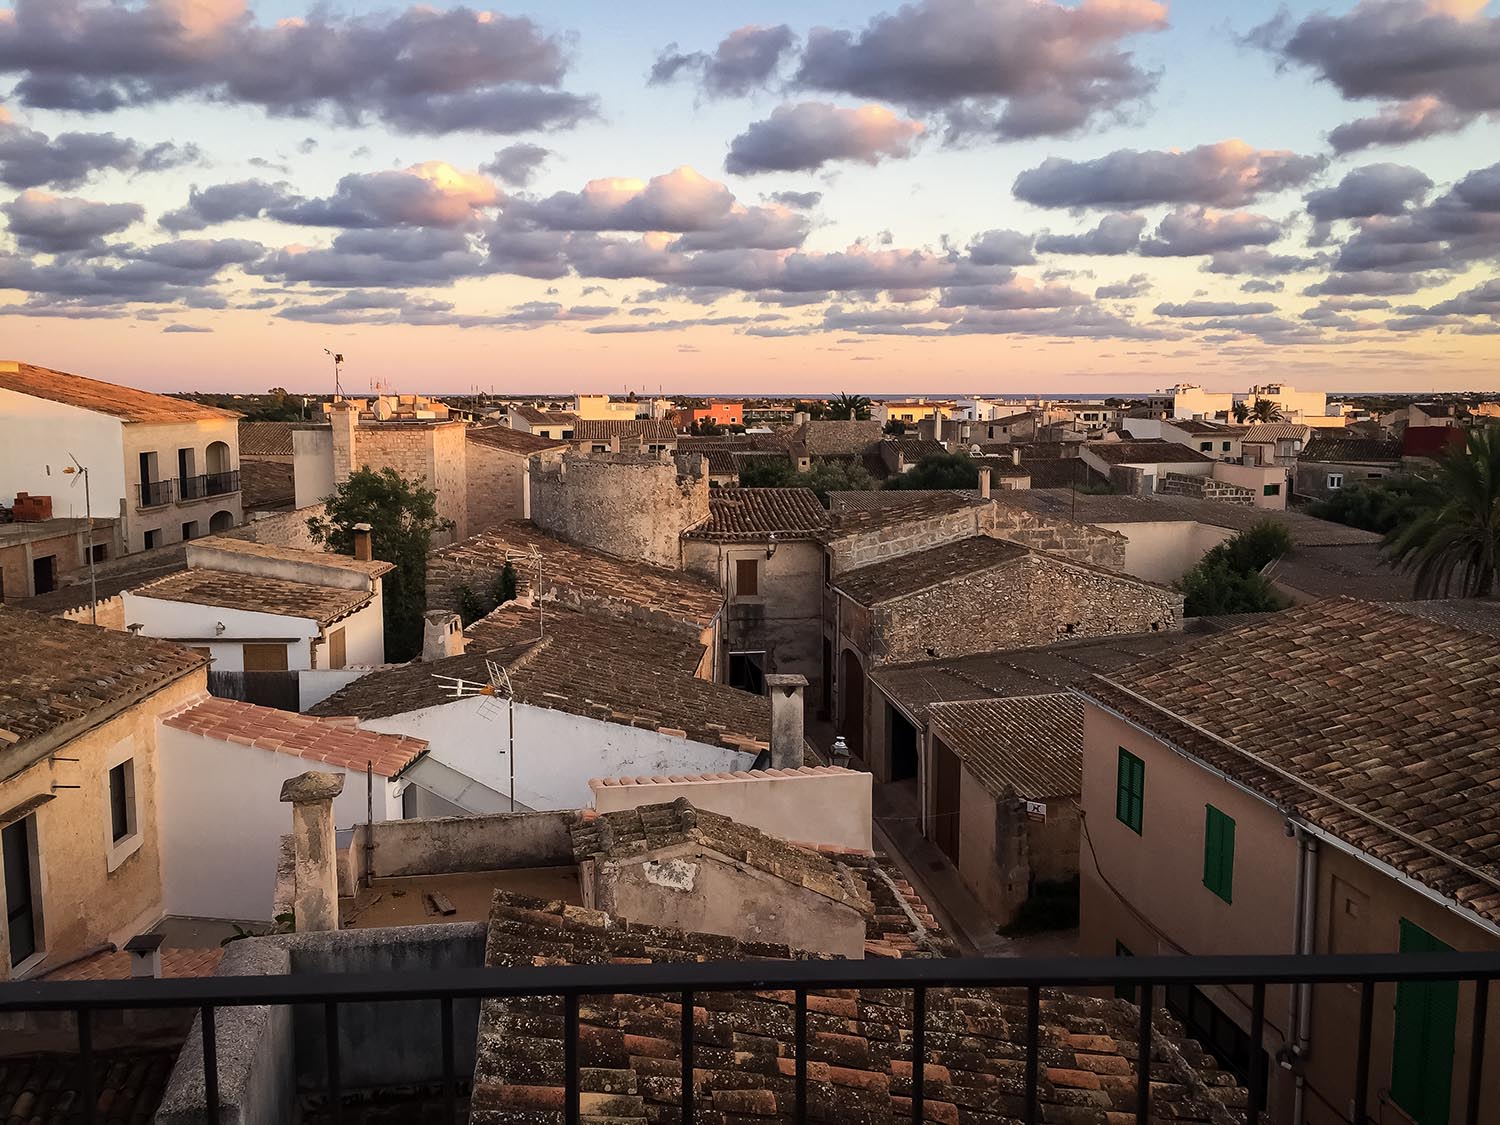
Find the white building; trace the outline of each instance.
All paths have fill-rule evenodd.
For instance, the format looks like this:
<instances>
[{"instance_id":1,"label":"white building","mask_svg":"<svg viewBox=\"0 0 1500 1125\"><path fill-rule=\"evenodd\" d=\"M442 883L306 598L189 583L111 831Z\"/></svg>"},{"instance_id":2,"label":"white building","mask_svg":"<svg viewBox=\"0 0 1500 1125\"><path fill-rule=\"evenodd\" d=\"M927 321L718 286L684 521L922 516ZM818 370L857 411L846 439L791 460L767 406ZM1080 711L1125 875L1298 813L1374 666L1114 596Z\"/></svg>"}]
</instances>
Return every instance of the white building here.
<instances>
[{"instance_id":1,"label":"white building","mask_svg":"<svg viewBox=\"0 0 1500 1125\"><path fill-rule=\"evenodd\" d=\"M13 361L0 361L0 499L7 503L20 492L53 499L56 511L66 494L70 514L85 516L83 489L69 487L74 456L88 471L89 505L94 516L117 519L116 553L141 551L228 530L242 523L239 475L238 414L186 401Z\"/></svg>"}]
</instances>

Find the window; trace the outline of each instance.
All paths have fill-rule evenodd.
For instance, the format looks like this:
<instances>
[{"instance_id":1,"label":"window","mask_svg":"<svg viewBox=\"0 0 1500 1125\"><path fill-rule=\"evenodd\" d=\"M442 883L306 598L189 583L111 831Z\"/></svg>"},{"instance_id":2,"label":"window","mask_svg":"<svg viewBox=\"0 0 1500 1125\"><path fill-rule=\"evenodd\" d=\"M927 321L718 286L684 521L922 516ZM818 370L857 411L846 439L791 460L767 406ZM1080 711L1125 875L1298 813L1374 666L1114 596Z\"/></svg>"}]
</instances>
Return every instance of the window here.
<instances>
[{"instance_id":1,"label":"window","mask_svg":"<svg viewBox=\"0 0 1500 1125\"><path fill-rule=\"evenodd\" d=\"M765 694L764 672L765 652L730 652L729 657L729 685L756 694Z\"/></svg>"},{"instance_id":2,"label":"window","mask_svg":"<svg viewBox=\"0 0 1500 1125\"><path fill-rule=\"evenodd\" d=\"M144 532L144 536L143 540L144 548L148 550L156 548L161 545L161 533L160 529L152 529Z\"/></svg>"},{"instance_id":3,"label":"window","mask_svg":"<svg viewBox=\"0 0 1500 1125\"><path fill-rule=\"evenodd\" d=\"M1211 805L1206 805L1205 830L1204 885L1225 902L1232 903L1232 889L1234 856L1235 820Z\"/></svg>"},{"instance_id":4,"label":"window","mask_svg":"<svg viewBox=\"0 0 1500 1125\"><path fill-rule=\"evenodd\" d=\"M1326 487L1331 490L1336 490L1341 488L1343 484L1344 478L1342 473L1328 473L1326 480Z\"/></svg>"},{"instance_id":5,"label":"window","mask_svg":"<svg viewBox=\"0 0 1500 1125\"><path fill-rule=\"evenodd\" d=\"M0 832L0 849L3 853L4 882L11 967L18 966L41 950L40 912L37 898L35 816L27 816L4 827Z\"/></svg>"},{"instance_id":6,"label":"window","mask_svg":"<svg viewBox=\"0 0 1500 1125\"><path fill-rule=\"evenodd\" d=\"M1116 983L1114 987L1114 994L1117 999L1121 999L1131 1003L1137 1003L1137 990L1133 985L1122 983ZM1121 942L1117 940L1115 944L1115 956L1128 958L1135 955Z\"/></svg>"},{"instance_id":7,"label":"window","mask_svg":"<svg viewBox=\"0 0 1500 1125\"><path fill-rule=\"evenodd\" d=\"M1458 982L1404 982L1397 985L1392 1071L1390 1091L1392 1100L1419 1125L1445 1125L1449 1120L1458 996ZM1400 922L1400 953L1449 952L1452 948L1404 918Z\"/></svg>"},{"instance_id":8,"label":"window","mask_svg":"<svg viewBox=\"0 0 1500 1125\"><path fill-rule=\"evenodd\" d=\"M590 450L595 453L604 453L609 451L609 447L607 444L593 443Z\"/></svg>"},{"instance_id":9,"label":"window","mask_svg":"<svg viewBox=\"0 0 1500 1125\"><path fill-rule=\"evenodd\" d=\"M183 522L181 539L185 542L199 537L199 526L198 521Z\"/></svg>"},{"instance_id":10,"label":"window","mask_svg":"<svg viewBox=\"0 0 1500 1125\"><path fill-rule=\"evenodd\" d=\"M1272 483L1263 486L1263 496L1275 496L1280 495L1281 489L1281 484Z\"/></svg>"},{"instance_id":11,"label":"window","mask_svg":"<svg viewBox=\"0 0 1500 1125\"><path fill-rule=\"evenodd\" d=\"M109 770L108 778L112 844L117 845L134 833L135 823L133 760L127 760Z\"/></svg>"},{"instance_id":12,"label":"window","mask_svg":"<svg viewBox=\"0 0 1500 1125\"><path fill-rule=\"evenodd\" d=\"M735 595L741 597L751 597L758 596L759 562L753 558L740 558L735 561Z\"/></svg>"},{"instance_id":13,"label":"window","mask_svg":"<svg viewBox=\"0 0 1500 1125\"><path fill-rule=\"evenodd\" d=\"M1121 746L1118 759L1116 816L1118 820L1138 834L1142 833L1144 785L1144 762Z\"/></svg>"},{"instance_id":14,"label":"window","mask_svg":"<svg viewBox=\"0 0 1500 1125\"><path fill-rule=\"evenodd\" d=\"M1231 452L1231 443L1228 441L1223 441L1221 447L1222 452Z\"/></svg>"},{"instance_id":15,"label":"window","mask_svg":"<svg viewBox=\"0 0 1500 1125\"><path fill-rule=\"evenodd\" d=\"M1209 440L1204 442L1200 442L1199 447L1200 451L1207 452L1212 451L1213 443Z\"/></svg>"},{"instance_id":16,"label":"window","mask_svg":"<svg viewBox=\"0 0 1500 1125\"><path fill-rule=\"evenodd\" d=\"M106 561L108 557L108 548L106 544L94 544L91 549L92 561L96 563Z\"/></svg>"},{"instance_id":17,"label":"window","mask_svg":"<svg viewBox=\"0 0 1500 1125\"><path fill-rule=\"evenodd\" d=\"M346 665L346 642L345 631L342 627L329 634L329 658L328 668L333 669L343 669Z\"/></svg>"},{"instance_id":18,"label":"window","mask_svg":"<svg viewBox=\"0 0 1500 1125\"><path fill-rule=\"evenodd\" d=\"M286 645L267 643L245 643L243 647L243 666L245 672L264 671L286 671L288 667Z\"/></svg>"}]
</instances>

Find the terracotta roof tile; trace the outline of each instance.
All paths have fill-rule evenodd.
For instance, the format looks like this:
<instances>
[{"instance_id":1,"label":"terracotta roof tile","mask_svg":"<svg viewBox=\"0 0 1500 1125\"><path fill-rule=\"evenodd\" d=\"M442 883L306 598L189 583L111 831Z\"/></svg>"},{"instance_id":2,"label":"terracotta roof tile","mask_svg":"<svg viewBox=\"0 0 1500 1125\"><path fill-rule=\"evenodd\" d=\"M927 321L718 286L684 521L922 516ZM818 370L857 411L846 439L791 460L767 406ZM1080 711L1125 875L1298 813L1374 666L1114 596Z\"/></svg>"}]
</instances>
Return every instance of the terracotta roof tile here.
<instances>
[{"instance_id":1,"label":"terracotta roof tile","mask_svg":"<svg viewBox=\"0 0 1500 1125\"><path fill-rule=\"evenodd\" d=\"M1401 456L1401 443L1395 440L1343 436L1339 433L1326 434L1319 430L1314 430L1299 454L1299 461L1351 463L1394 463L1399 461Z\"/></svg>"},{"instance_id":2,"label":"terracotta roof tile","mask_svg":"<svg viewBox=\"0 0 1500 1125\"><path fill-rule=\"evenodd\" d=\"M913 498L903 497L901 502L869 510L857 510L837 513L833 520L833 526L821 537L829 542L879 531L914 521L942 515L962 509L987 505L989 501L955 491L923 495Z\"/></svg>"},{"instance_id":3,"label":"terracotta roof tile","mask_svg":"<svg viewBox=\"0 0 1500 1125\"><path fill-rule=\"evenodd\" d=\"M487 425L470 428L466 434L466 440L507 452L525 456L546 450L566 447L568 443L560 439L550 439L502 425Z\"/></svg>"},{"instance_id":4,"label":"terracotta roof tile","mask_svg":"<svg viewBox=\"0 0 1500 1125\"><path fill-rule=\"evenodd\" d=\"M361 771L371 762L374 773L387 778L396 776L426 750L428 743L424 739L357 729L322 718L217 697L205 700L164 719L164 725L218 741L231 742Z\"/></svg>"},{"instance_id":5,"label":"terracotta roof tile","mask_svg":"<svg viewBox=\"0 0 1500 1125\"><path fill-rule=\"evenodd\" d=\"M1305 425L1290 423L1259 423L1248 426L1241 437L1242 444L1261 444L1283 440L1292 440L1305 441L1311 432L1311 428Z\"/></svg>"},{"instance_id":6,"label":"terracotta roof tile","mask_svg":"<svg viewBox=\"0 0 1500 1125\"><path fill-rule=\"evenodd\" d=\"M686 538L715 540L762 539L773 533L780 538L805 538L828 527L830 522L828 513L811 490L806 488L740 488L719 491L710 496L710 520L686 533Z\"/></svg>"},{"instance_id":7,"label":"terracotta roof tile","mask_svg":"<svg viewBox=\"0 0 1500 1125\"><path fill-rule=\"evenodd\" d=\"M1480 635L1365 602L1342 598L1302 606L1209 638L1188 650L1141 663L1084 686L1088 695L1328 832L1490 920L1500 920L1500 833L1495 832L1495 792L1500 776L1500 653Z\"/></svg>"},{"instance_id":8,"label":"terracotta roof tile","mask_svg":"<svg viewBox=\"0 0 1500 1125\"><path fill-rule=\"evenodd\" d=\"M242 459L240 467L240 482L243 504L246 509L290 508L295 502L295 473L293 464L262 460Z\"/></svg>"},{"instance_id":9,"label":"terracotta roof tile","mask_svg":"<svg viewBox=\"0 0 1500 1125\"><path fill-rule=\"evenodd\" d=\"M0 1120L9 1125L70 1125L81 1120L84 1077L78 1054L29 1054L0 1058ZM138 1047L94 1050L93 1074L98 1120L112 1125L152 1121L158 1107L179 1048L175 1047Z\"/></svg>"},{"instance_id":10,"label":"terracotta roof tile","mask_svg":"<svg viewBox=\"0 0 1500 1125\"><path fill-rule=\"evenodd\" d=\"M374 598L370 591L340 588L198 567L194 567L156 580L130 592L140 597L307 619L326 625L360 608Z\"/></svg>"},{"instance_id":11,"label":"terracotta roof tile","mask_svg":"<svg viewBox=\"0 0 1500 1125\"><path fill-rule=\"evenodd\" d=\"M1076 796L1081 790L1082 764L1082 704L1074 694L1060 693L932 704L928 719L943 742L958 756L973 777L993 796L1013 795L1029 801L1058 796Z\"/></svg>"},{"instance_id":12,"label":"terracotta roof tile","mask_svg":"<svg viewBox=\"0 0 1500 1125\"><path fill-rule=\"evenodd\" d=\"M905 555L846 572L835 579L835 587L861 605L874 605L991 569L1012 564L1032 553L1027 547L985 535L975 535L970 537Z\"/></svg>"},{"instance_id":13,"label":"terracotta roof tile","mask_svg":"<svg viewBox=\"0 0 1500 1125\"><path fill-rule=\"evenodd\" d=\"M377 559L367 561L331 551L311 550L263 543L233 535L215 535L193 540L188 548L193 551L212 550L228 552L233 555L302 564L317 568L330 568L362 574L371 578L380 577L394 569L394 564Z\"/></svg>"},{"instance_id":14,"label":"terracotta roof tile","mask_svg":"<svg viewBox=\"0 0 1500 1125\"><path fill-rule=\"evenodd\" d=\"M112 416L127 422L164 423L239 418L237 413L209 407L190 401L153 393L15 361L0 361L0 388L31 396Z\"/></svg>"},{"instance_id":15,"label":"terracotta roof tile","mask_svg":"<svg viewBox=\"0 0 1500 1125\"><path fill-rule=\"evenodd\" d=\"M1108 465L1182 463L1205 463L1214 460L1198 451L1174 442L1147 440L1134 441L1101 441L1084 443L1080 449L1096 456Z\"/></svg>"},{"instance_id":16,"label":"terracotta roof tile","mask_svg":"<svg viewBox=\"0 0 1500 1125\"><path fill-rule=\"evenodd\" d=\"M43 980L123 980L132 978L131 954L121 950L100 953L47 973ZM161 948L162 974L165 978L207 977L216 973L225 951L222 947L208 948Z\"/></svg>"},{"instance_id":17,"label":"terracotta roof tile","mask_svg":"<svg viewBox=\"0 0 1500 1125\"><path fill-rule=\"evenodd\" d=\"M645 441L675 443L676 431L671 422L661 419L607 420L579 419L574 426L574 441L600 441L615 438L640 438Z\"/></svg>"},{"instance_id":18,"label":"terracotta roof tile","mask_svg":"<svg viewBox=\"0 0 1500 1125\"><path fill-rule=\"evenodd\" d=\"M291 458L294 454L293 431L298 428L298 423L279 421L247 421L242 419L238 425L240 455L242 460L269 457Z\"/></svg>"}]
</instances>

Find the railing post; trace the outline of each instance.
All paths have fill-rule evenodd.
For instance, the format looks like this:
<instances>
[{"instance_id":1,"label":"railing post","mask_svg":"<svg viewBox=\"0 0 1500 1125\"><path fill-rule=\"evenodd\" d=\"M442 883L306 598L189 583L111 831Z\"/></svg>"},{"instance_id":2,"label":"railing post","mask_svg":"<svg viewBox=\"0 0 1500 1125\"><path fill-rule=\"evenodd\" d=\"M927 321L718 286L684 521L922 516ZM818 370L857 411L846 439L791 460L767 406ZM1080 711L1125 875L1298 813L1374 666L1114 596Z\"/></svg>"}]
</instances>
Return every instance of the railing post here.
<instances>
[{"instance_id":1,"label":"railing post","mask_svg":"<svg viewBox=\"0 0 1500 1125\"><path fill-rule=\"evenodd\" d=\"M1152 1011L1154 986L1151 981L1141 983L1139 995L1139 1056L1137 1062L1137 1104L1136 1115L1137 1125L1148 1125L1150 1114L1150 1062L1152 1031Z\"/></svg>"},{"instance_id":2,"label":"railing post","mask_svg":"<svg viewBox=\"0 0 1500 1125\"><path fill-rule=\"evenodd\" d=\"M202 1040L206 1114L209 1125L218 1125L220 1117L219 1081L215 1021L215 1011L212 1005L203 1005L200 1010Z\"/></svg>"},{"instance_id":3,"label":"railing post","mask_svg":"<svg viewBox=\"0 0 1500 1125\"><path fill-rule=\"evenodd\" d=\"M1025 1074L1026 1100L1026 1125L1038 1125L1039 1117L1039 1087L1040 986L1032 985L1027 988L1027 1029Z\"/></svg>"},{"instance_id":4,"label":"railing post","mask_svg":"<svg viewBox=\"0 0 1500 1125\"><path fill-rule=\"evenodd\" d=\"M327 1001L324 1006L325 1053L327 1070L327 1095L329 1106L330 1119L337 1125L343 1120L340 1072L338 1003L334 1001Z\"/></svg>"},{"instance_id":5,"label":"railing post","mask_svg":"<svg viewBox=\"0 0 1500 1125\"><path fill-rule=\"evenodd\" d=\"M1475 980L1475 990L1472 1027L1470 1041L1470 1056L1465 1125L1479 1125L1479 1113L1483 1079L1489 986L1488 978Z\"/></svg>"},{"instance_id":6,"label":"railing post","mask_svg":"<svg viewBox=\"0 0 1500 1125\"><path fill-rule=\"evenodd\" d=\"M1367 980L1362 983L1357 1050L1354 1101L1354 1125L1368 1125L1368 1110L1369 1060L1371 1043L1375 981Z\"/></svg>"},{"instance_id":7,"label":"railing post","mask_svg":"<svg viewBox=\"0 0 1500 1125\"><path fill-rule=\"evenodd\" d=\"M807 1010L805 989L797 988L794 992L794 1054L795 1076L795 1120L798 1125L805 1125L807 1118Z\"/></svg>"},{"instance_id":8,"label":"railing post","mask_svg":"<svg viewBox=\"0 0 1500 1125\"><path fill-rule=\"evenodd\" d=\"M694 993L690 990L684 990L681 995L681 1125L691 1125L693 1117L694 1087Z\"/></svg>"},{"instance_id":9,"label":"railing post","mask_svg":"<svg viewBox=\"0 0 1500 1125\"><path fill-rule=\"evenodd\" d=\"M1258 1125L1261 1113L1265 1108L1263 1101L1263 1088L1265 1080L1263 1063L1264 1059L1265 993L1267 988L1264 981L1258 981L1253 985L1250 1039L1252 1052L1250 1062L1250 1085L1247 1116L1247 1125Z\"/></svg>"},{"instance_id":10,"label":"railing post","mask_svg":"<svg viewBox=\"0 0 1500 1125\"><path fill-rule=\"evenodd\" d=\"M453 1000L451 996L444 996L440 1003L442 1063L445 1112L450 1125L460 1125L457 1107L456 1076L453 1018Z\"/></svg>"},{"instance_id":11,"label":"railing post","mask_svg":"<svg viewBox=\"0 0 1500 1125\"><path fill-rule=\"evenodd\" d=\"M578 1045L579 998L576 993L568 993L565 997L564 1032L565 1100L565 1125L578 1125L580 1111Z\"/></svg>"},{"instance_id":12,"label":"railing post","mask_svg":"<svg viewBox=\"0 0 1500 1125\"><path fill-rule=\"evenodd\" d=\"M91 1012L87 1009L81 1008L76 1011L78 1044L80 1057L81 1079L80 1083L84 1114L84 1121L89 1125L96 1125L98 1118L98 1099L96 1087L92 1043Z\"/></svg>"}]
</instances>

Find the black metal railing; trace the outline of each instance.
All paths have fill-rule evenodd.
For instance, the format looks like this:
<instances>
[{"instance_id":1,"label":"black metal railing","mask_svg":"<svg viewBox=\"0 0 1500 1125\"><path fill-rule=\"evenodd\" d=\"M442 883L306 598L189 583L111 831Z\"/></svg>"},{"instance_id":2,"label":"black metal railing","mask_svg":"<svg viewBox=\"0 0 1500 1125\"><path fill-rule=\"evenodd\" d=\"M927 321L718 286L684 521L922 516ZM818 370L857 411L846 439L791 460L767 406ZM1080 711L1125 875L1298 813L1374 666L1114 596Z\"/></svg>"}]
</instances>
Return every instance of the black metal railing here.
<instances>
[{"instance_id":1,"label":"black metal railing","mask_svg":"<svg viewBox=\"0 0 1500 1125\"><path fill-rule=\"evenodd\" d=\"M142 482L139 487L140 507L147 508L165 505L172 502L175 481L171 480Z\"/></svg>"},{"instance_id":2,"label":"black metal railing","mask_svg":"<svg viewBox=\"0 0 1500 1125\"><path fill-rule=\"evenodd\" d=\"M1470 982L1474 988L1467 1081L1459 1121L1480 1125L1489 982L1500 975L1500 954L1438 953L1359 956L1274 956L731 962L686 964L550 966L106 981L13 982L0 984L0 1013L74 1012L81 1069L82 1120L91 1124L101 1120L97 1104L91 1022L96 1011L197 1009L200 1015L207 1121L220 1120L215 1012L221 1008L269 1005L322 1006L327 1100L331 1120L341 1121L339 1005L432 1000L440 1002L443 1099L450 1122L459 1122L453 1001L491 998L554 997L563 999L565 1125L578 1125L580 1117L579 998L613 994L661 994L681 1001L682 1122L691 1125L694 1105L695 996L700 993L788 991L794 995L795 1122L806 1122L808 1069L807 996L820 990L859 988L910 990L913 995L911 1118L914 1125L924 1124L927 993L942 988L1010 988L1026 990L1024 1122L1033 1125L1042 1120L1038 1092L1041 989L1134 988L1139 1011L1135 1121L1142 1125L1151 1118L1151 1050L1158 993L1178 984L1250 987L1250 1042L1264 1042L1267 986L1337 984L1360 986L1360 1011L1352 1059L1354 1124L1369 1125L1370 1058L1377 984ZM1264 1121L1264 1056L1256 1051L1245 1122L1256 1125Z\"/></svg>"},{"instance_id":3,"label":"black metal railing","mask_svg":"<svg viewBox=\"0 0 1500 1125\"><path fill-rule=\"evenodd\" d=\"M194 500L238 491L240 487L240 471L230 471L197 475L180 479L180 499L185 500Z\"/></svg>"}]
</instances>

